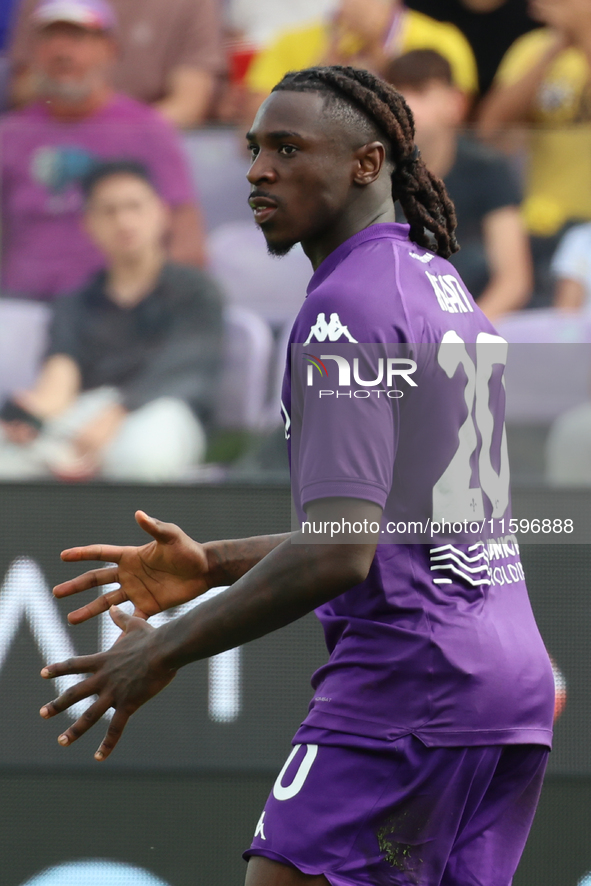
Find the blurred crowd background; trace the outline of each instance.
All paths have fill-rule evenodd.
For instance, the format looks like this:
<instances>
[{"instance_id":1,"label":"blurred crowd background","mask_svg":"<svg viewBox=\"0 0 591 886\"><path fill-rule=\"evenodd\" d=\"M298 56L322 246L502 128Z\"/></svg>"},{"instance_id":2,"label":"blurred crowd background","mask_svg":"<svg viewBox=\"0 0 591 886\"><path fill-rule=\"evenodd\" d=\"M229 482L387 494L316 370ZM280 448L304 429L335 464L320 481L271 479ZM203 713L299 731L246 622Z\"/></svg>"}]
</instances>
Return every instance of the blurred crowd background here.
<instances>
[{"instance_id":1,"label":"blurred crowd background","mask_svg":"<svg viewBox=\"0 0 591 886\"><path fill-rule=\"evenodd\" d=\"M0 479L184 481L287 474L278 394L290 327L312 271L299 246L280 262L269 257L248 205L246 132L260 103L287 71L317 64L352 64L379 73L403 93L415 115L417 143L428 166L444 180L457 209L460 252L451 259L480 305L513 347L508 400L509 439L516 478L556 485L591 486L591 0L356 0L3 0L0 15Z\"/></svg>"}]
</instances>

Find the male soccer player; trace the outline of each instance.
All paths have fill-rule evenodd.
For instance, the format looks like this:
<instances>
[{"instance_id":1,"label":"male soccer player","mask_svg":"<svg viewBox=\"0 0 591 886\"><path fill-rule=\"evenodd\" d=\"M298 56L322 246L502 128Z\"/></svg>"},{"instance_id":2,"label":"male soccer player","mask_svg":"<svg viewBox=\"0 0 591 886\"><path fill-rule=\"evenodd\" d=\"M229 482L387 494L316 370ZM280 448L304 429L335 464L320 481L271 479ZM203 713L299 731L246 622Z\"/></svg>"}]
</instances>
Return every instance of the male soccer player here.
<instances>
[{"instance_id":1,"label":"male soccer player","mask_svg":"<svg viewBox=\"0 0 591 886\"><path fill-rule=\"evenodd\" d=\"M366 536L342 535L343 545L305 543L303 529L291 535L196 544L179 529L138 512L137 521L155 540L140 548L90 545L63 553L64 560L113 560L117 565L89 572L56 588L58 597L114 581L122 586L71 614L75 624L129 598L136 605L134 616L110 609L124 635L110 651L45 667L43 677L80 673L91 675L40 711L49 718L86 696L98 695L86 714L57 739L66 747L113 707L114 717L95 757L101 761L112 751L133 711L170 682L179 667L271 632L315 608L325 630L330 659L313 677L314 699L256 828L246 878L247 886L411 886L510 886L537 804L550 741L554 697L551 667L532 614L514 539L497 537L489 543L380 543L370 524L411 519L416 506L439 518L469 511L492 525L509 513L508 477L503 423L502 343L444 259L456 248L454 211L441 182L429 173L415 149L412 115L400 95L366 71L331 66L288 74L260 108L248 137L252 152L250 203L272 253L283 254L300 241L315 270L292 336L293 343L327 341L330 349L400 343L417 354L417 384L408 400L383 397L320 400L291 398L290 380L301 387L301 368L288 362L282 399L292 457L293 492L299 514L311 523L334 522L347 515L371 527ZM176 621L154 631L143 619L222 584L233 586ZM411 227L394 224L394 199L400 201ZM436 358L422 362L419 351L426 344ZM343 333L337 343L327 327Z\"/></svg>"}]
</instances>

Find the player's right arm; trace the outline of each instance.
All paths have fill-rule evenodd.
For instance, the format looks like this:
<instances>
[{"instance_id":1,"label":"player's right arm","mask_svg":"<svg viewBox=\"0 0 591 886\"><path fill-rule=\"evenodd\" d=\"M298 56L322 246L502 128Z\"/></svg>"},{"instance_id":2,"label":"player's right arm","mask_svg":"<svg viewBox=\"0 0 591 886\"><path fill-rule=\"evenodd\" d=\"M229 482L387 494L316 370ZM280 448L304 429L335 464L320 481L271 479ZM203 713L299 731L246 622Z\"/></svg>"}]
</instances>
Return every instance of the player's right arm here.
<instances>
[{"instance_id":1,"label":"player's right arm","mask_svg":"<svg viewBox=\"0 0 591 886\"><path fill-rule=\"evenodd\" d=\"M141 528L151 535L153 540L142 546L93 545L69 549L62 552L62 560L69 562L97 560L114 564L104 568L91 570L54 588L54 595L61 598L111 583L120 583L120 588L108 592L69 614L68 619L73 625L82 622L128 600L135 605L134 615L145 619L162 611L189 601L213 588L233 584L290 535L285 534L212 542L201 544L195 541L174 524L161 522L138 510L136 519Z\"/></svg>"}]
</instances>

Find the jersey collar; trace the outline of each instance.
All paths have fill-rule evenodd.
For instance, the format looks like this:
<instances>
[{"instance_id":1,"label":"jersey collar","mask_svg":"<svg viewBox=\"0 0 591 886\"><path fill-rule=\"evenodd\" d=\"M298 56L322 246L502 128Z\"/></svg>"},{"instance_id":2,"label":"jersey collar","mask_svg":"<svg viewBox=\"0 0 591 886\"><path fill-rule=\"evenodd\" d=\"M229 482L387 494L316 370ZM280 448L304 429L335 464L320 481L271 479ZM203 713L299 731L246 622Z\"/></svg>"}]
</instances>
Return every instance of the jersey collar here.
<instances>
[{"instance_id":1,"label":"jersey collar","mask_svg":"<svg viewBox=\"0 0 591 886\"><path fill-rule=\"evenodd\" d=\"M358 245L371 240L384 239L397 239L407 241L410 228L409 224L389 223L377 223L360 231L345 241L329 254L315 271L307 287L307 295L317 288Z\"/></svg>"}]
</instances>

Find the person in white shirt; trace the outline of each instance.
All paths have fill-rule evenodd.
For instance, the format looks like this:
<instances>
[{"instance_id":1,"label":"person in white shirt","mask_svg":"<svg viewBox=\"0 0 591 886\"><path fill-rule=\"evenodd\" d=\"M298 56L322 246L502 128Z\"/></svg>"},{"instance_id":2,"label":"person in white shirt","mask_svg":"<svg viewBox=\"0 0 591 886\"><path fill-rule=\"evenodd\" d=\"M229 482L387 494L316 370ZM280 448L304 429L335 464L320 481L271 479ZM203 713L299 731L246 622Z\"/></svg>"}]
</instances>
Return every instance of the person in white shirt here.
<instances>
[{"instance_id":1,"label":"person in white shirt","mask_svg":"<svg viewBox=\"0 0 591 886\"><path fill-rule=\"evenodd\" d=\"M556 281L554 306L563 310L580 311L591 316L591 222L575 226L568 231L561 240L552 260L551 269Z\"/></svg>"}]
</instances>

